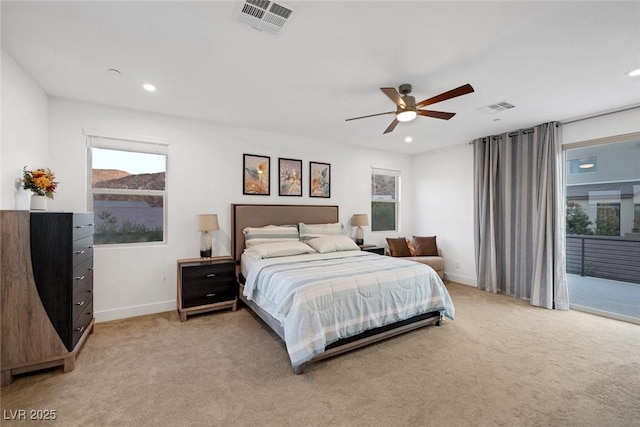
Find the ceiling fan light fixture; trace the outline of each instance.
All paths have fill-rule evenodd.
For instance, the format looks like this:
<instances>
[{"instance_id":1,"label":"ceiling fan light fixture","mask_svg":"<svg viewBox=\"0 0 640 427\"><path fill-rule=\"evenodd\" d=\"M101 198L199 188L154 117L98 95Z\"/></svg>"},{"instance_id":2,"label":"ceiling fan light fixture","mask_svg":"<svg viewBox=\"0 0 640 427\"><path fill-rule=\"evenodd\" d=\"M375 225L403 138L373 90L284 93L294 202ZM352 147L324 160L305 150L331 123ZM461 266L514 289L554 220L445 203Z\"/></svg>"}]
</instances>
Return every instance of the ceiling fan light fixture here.
<instances>
[{"instance_id":1,"label":"ceiling fan light fixture","mask_svg":"<svg viewBox=\"0 0 640 427\"><path fill-rule=\"evenodd\" d=\"M398 121L402 122L406 122L411 121L417 117L417 115L416 111L409 110L405 110L398 113L396 117Z\"/></svg>"}]
</instances>

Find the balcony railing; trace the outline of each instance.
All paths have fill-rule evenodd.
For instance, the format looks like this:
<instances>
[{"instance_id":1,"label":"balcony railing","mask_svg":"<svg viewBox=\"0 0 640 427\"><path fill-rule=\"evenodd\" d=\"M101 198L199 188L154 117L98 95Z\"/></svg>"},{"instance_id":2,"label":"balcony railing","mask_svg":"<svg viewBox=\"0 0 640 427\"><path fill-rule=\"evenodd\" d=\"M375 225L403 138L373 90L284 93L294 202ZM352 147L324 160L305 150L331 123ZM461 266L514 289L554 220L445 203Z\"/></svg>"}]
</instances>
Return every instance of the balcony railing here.
<instances>
[{"instance_id":1,"label":"balcony railing","mask_svg":"<svg viewBox=\"0 0 640 427\"><path fill-rule=\"evenodd\" d=\"M566 269L567 273L640 284L640 239L631 239L620 237L616 237L581 235L569 235L566 242Z\"/></svg>"}]
</instances>

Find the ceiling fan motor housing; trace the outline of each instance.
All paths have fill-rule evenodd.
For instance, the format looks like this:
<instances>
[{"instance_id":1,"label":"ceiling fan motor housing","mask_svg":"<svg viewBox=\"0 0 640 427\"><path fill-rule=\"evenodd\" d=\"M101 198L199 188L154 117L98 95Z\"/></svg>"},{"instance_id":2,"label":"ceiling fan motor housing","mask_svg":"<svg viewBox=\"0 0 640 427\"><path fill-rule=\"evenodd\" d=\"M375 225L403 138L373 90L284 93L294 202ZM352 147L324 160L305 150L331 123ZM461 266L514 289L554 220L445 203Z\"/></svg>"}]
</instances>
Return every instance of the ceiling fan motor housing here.
<instances>
[{"instance_id":1,"label":"ceiling fan motor housing","mask_svg":"<svg viewBox=\"0 0 640 427\"><path fill-rule=\"evenodd\" d=\"M399 91L403 96L408 94L411 93L412 89L412 85L410 84L401 84L399 87Z\"/></svg>"}]
</instances>

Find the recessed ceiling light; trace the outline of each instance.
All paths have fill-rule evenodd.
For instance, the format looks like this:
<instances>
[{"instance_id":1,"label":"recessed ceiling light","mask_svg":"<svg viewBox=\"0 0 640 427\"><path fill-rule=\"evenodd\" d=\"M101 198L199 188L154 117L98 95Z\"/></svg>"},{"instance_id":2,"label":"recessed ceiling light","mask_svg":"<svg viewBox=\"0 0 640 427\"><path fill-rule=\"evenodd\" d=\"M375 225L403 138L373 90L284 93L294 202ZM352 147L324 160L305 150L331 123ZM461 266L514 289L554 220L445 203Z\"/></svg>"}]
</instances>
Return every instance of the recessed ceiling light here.
<instances>
[{"instance_id":1,"label":"recessed ceiling light","mask_svg":"<svg viewBox=\"0 0 640 427\"><path fill-rule=\"evenodd\" d=\"M404 138L404 142L407 143L411 143L413 140L414 139L410 136L408 136Z\"/></svg>"},{"instance_id":2,"label":"recessed ceiling light","mask_svg":"<svg viewBox=\"0 0 640 427\"><path fill-rule=\"evenodd\" d=\"M627 73L627 76L632 77L636 77L640 76L640 68L639 68L632 70Z\"/></svg>"},{"instance_id":3,"label":"recessed ceiling light","mask_svg":"<svg viewBox=\"0 0 640 427\"><path fill-rule=\"evenodd\" d=\"M156 87L152 84L148 83L144 83L142 87L147 91L151 92L155 92L156 91Z\"/></svg>"}]
</instances>

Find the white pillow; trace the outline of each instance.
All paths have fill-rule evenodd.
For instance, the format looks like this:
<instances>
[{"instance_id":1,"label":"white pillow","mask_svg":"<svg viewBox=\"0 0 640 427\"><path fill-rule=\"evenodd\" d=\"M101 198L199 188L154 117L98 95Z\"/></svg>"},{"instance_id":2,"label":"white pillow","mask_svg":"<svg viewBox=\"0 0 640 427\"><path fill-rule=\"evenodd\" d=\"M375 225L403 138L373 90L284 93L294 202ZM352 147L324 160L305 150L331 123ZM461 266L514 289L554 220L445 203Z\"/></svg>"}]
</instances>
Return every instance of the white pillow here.
<instances>
[{"instance_id":1,"label":"white pillow","mask_svg":"<svg viewBox=\"0 0 640 427\"><path fill-rule=\"evenodd\" d=\"M341 251L360 250L360 249L356 243L348 237L343 235L336 235L334 236L325 236L312 239L306 242L307 244L320 253L325 253Z\"/></svg>"},{"instance_id":2,"label":"white pillow","mask_svg":"<svg viewBox=\"0 0 640 427\"><path fill-rule=\"evenodd\" d=\"M342 223L312 224L299 223L299 233L301 241L305 242L311 239L323 236L334 235L342 235Z\"/></svg>"},{"instance_id":3,"label":"white pillow","mask_svg":"<svg viewBox=\"0 0 640 427\"><path fill-rule=\"evenodd\" d=\"M296 225L283 226L269 225L262 227L247 227L242 230L245 237L245 247L247 248L266 243L271 243L285 241L299 241L299 234Z\"/></svg>"},{"instance_id":4,"label":"white pillow","mask_svg":"<svg viewBox=\"0 0 640 427\"><path fill-rule=\"evenodd\" d=\"M244 254L255 259L261 259L278 257L298 255L302 254L315 253L315 250L310 247L310 246L299 241L280 241L282 242L266 243L245 249Z\"/></svg>"}]
</instances>

